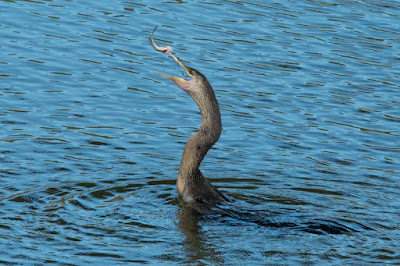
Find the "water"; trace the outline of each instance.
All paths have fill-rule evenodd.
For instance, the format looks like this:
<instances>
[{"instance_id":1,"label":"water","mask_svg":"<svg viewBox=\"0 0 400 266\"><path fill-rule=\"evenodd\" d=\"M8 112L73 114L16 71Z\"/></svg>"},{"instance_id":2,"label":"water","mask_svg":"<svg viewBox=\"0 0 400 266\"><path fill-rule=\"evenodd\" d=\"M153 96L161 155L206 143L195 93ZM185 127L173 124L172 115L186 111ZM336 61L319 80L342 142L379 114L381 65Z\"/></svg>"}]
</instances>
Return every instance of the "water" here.
<instances>
[{"instance_id":1,"label":"water","mask_svg":"<svg viewBox=\"0 0 400 266\"><path fill-rule=\"evenodd\" d=\"M0 1L0 123L0 262L7 264L124 264L130 262L154 264L322 264L385 264L400 263L399 193L400 131L400 70L400 5L394 2L368 1L281 1L269 3L254 1L153 1L108 2L104 1ZM240 214L197 216L192 214L178 201L175 180L184 143L199 126L200 118L194 102L171 82L156 75L152 71L183 77L183 71L168 56L155 52L147 40L157 24L156 38L159 45L173 45L175 54L207 76L215 89L221 106L224 131L220 140L207 156L202 166L203 171L218 188L236 201L223 208ZM322 230L324 226L340 229L341 234Z\"/></svg>"}]
</instances>

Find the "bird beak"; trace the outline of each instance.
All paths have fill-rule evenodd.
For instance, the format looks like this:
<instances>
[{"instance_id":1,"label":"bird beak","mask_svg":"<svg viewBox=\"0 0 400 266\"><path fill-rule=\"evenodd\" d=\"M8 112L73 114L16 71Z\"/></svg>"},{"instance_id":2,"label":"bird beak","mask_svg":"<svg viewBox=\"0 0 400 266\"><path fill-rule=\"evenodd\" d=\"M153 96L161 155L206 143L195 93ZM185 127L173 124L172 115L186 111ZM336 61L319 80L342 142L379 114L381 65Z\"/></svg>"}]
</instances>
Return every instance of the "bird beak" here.
<instances>
[{"instance_id":1,"label":"bird beak","mask_svg":"<svg viewBox=\"0 0 400 266\"><path fill-rule=\"evenodd\" d=\"M191 82L191 80L186 80L182 78L172 76L156 72L152 72L154 73L161 76L169 79L176 83L180 88L186 91L189 89ZM188 67L187 67L177 58L171 53L170 54L170 55L185 71L189 76L190 77L192 78L192 76L189 71Z\"/></svg>"},{"instance_id":2,"label":"bird beak","mask_svg":"<svg viewBox=\"0 0 400 266\"><path fill-rule=\"evenodd\" d=\"M156 72L152 72L163 77L167 78L171 80L178 85L178 87L185 91L189 90L190 84L191 84L190 80L186 80L182 78L172 76Z\"/></svg>"},{"instance_id":3,"label":"bird beak","mask_svg":"<svg viewBox=\"0 0 400 266\"><path fill-rule=\"evenodd\" d=\"M158 75L169 79L175 82L176 83L181 83L190 82L182 78L172 76L156 72L153 71L153 73Z\"/></svg>"}]
</instances>

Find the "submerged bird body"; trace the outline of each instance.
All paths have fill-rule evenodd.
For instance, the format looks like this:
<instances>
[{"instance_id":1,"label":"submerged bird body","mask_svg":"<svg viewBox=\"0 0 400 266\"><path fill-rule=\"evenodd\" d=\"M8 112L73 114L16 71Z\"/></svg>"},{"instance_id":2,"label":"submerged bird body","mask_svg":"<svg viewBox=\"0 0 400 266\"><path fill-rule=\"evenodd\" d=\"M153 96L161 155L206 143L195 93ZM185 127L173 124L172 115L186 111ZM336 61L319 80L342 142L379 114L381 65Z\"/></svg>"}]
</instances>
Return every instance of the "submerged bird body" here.
<instances>
[{"instance_id":1,"label":"submerged bird body","mask_svg":"<svg viewBox=\"0 0 400 266\"><path fill-rule=\"evenodd\" d=\"M209 206L228 200L224 195L205 178L199 168L201 163L208 151L218 140L221 134L222 129L221 118L218 102L213 89L205 76L198 71L186 66L169 51L168 54L184 69L191 79L187 80L180 78L158 73L157 74L170 79L176 83L180 88L189 94L196 103L200 111L202 118L201 126L198 132L190 137L185 146L183 153L177 180L177 191L184 201L198 205ZM152 45L156 50L160 51L159 46L155 45L152 34L150 40Z\"/></svg>"}]
</instances>

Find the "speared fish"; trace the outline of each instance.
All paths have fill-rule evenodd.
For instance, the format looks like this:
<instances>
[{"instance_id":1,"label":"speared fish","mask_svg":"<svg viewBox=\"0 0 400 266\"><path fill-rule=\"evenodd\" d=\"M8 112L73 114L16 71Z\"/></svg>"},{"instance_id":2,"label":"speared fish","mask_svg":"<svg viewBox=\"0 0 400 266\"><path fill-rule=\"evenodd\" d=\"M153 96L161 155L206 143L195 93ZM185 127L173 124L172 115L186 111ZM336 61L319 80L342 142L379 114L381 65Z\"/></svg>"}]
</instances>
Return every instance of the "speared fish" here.
<instances>
[{"instance_id":1,"label":"speared fish","mask_svg":"<svg viewBox=\"0 0 400 266\"><path fill-rule=\"evenodd\" d=\"M181 63L181 61L176 57L172 54L172 52L173 48L170 46L158 46L154 41L153 37L154 33L157 28L157 26L156 26L153 31L149 39L152 46L156 51L160 51L160 52L169 54L177 63L187 71L187 67Z\"/></svg>"},{"instance_id":2,"label":"speared fish","mask_svg":"<svg viewBox=\"0 0 400 266\"><path fill-rule=\"evenodd\" d=\"M150 38L150 42L154 49L163 53L167 53L170 54L172 52L173 48L169 46L158 46L154 41L153 37L154 33L157 28L157 26L156 26L153 31Z\"/></svg>"}]
</instances>

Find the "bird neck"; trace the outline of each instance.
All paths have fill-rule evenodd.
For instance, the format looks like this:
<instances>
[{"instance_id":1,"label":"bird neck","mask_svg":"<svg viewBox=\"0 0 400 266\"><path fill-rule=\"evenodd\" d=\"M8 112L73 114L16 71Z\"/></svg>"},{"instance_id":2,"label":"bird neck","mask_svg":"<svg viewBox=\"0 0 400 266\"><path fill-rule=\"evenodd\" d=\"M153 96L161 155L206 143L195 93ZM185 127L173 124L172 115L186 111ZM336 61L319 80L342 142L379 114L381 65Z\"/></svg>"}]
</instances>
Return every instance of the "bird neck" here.
<instances>
[{"instance_id":1,"label":"bird neck","mask_svg":"<svg viewBox=\"0 0 400 266\"><path fill-rule=\"evenodd\" d=\"M222 129L221 118L218 103L213 92L211 98L207 102L203 104L196 101L199 107L202 117L202 121L200 130L189 138L187 142L183 153L177 181L178 192L182 195L182 191L187 187L188 183L193 182L197 183L202 182L204 178L199 169L201 163L208 151L218 140L221 134Z\"/></svg>"}]
</instances>

